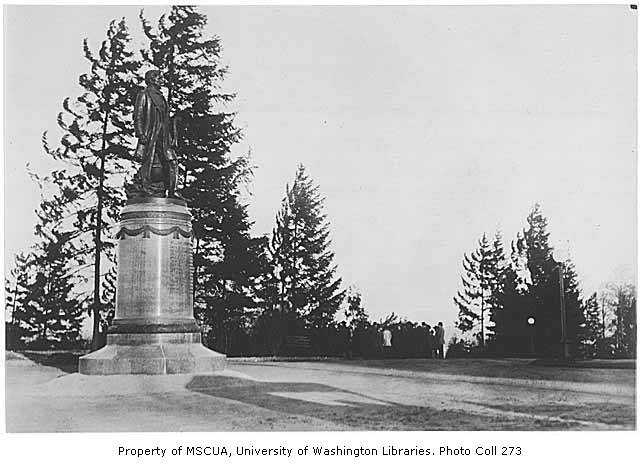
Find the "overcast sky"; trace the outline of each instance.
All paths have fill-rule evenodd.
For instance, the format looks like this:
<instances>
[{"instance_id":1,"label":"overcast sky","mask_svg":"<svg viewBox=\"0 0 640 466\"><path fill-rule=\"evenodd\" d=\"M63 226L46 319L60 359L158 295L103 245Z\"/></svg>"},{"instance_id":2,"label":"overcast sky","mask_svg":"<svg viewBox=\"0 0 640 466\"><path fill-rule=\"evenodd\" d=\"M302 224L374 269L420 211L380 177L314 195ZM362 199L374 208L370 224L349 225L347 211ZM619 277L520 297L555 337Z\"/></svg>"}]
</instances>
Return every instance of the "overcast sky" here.
<instances>
[{"instance_id":1,"label":"overcast sky","mask_svg":"<svg viewBox=\"0 0 640 466\"><path fill-rule=\"evenodd\" d=\"M224 61L231 70L224 87L239 94L232 107L246 137L234 150L238 155L251 149L256 168L249 201L255 234L270 233L287 182L292 180L298 163L303 162L325 197L337 265L345 286L358 285L369 313L376 320L392 312L413 320L444 323L451 329L457 313L451 300L459 286L462 254L474 248L480 235L502 229L509 243L537 200L549 218L553 242L568 242L586 293L591 292L621 269L636 269L636 10L621 6L445 7L206 7L210 31L222 38ZM125 16L137 41L141 40L137 6L71 7L9 6L5 10L5 246L7 271L13 255L31 243L38 194L25 171L26 162L42 173L53 166L41 149L42 131L56 132L55 119L63 97L79 95L78 76L87 70L80 46L84 37L97 49L111 19ZM157 18L163 8L147 7L148 17Z\"/></svg>"}]
</instances>

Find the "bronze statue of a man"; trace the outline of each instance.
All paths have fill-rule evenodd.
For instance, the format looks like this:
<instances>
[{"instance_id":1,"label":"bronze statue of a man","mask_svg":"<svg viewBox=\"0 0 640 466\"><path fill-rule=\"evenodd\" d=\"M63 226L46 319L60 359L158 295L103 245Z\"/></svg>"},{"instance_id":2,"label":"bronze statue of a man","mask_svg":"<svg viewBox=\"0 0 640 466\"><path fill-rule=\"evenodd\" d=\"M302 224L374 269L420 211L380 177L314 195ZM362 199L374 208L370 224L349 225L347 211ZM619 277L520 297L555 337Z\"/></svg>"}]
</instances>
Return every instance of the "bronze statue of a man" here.
<instances>
[{"instance_id":1,"label":"bronze statue of a man","mask_svg":"<svg viewBox=\"0 0 640 466\"><path fill-rule=\"evenodd\" d=\"M176 188L178 172L178 161L176 155L176 134L175 119L170 118L168 104L161 91L162 77L158 70L146 71L145 78L146 87L138 93L134 111L134 119L135 133L138 139L138 143L135 153L136 159L142 162L142 166L135 176L133 184L128 190L129 197L180 197L176 192Z\"/></svg>"}]
</instances>

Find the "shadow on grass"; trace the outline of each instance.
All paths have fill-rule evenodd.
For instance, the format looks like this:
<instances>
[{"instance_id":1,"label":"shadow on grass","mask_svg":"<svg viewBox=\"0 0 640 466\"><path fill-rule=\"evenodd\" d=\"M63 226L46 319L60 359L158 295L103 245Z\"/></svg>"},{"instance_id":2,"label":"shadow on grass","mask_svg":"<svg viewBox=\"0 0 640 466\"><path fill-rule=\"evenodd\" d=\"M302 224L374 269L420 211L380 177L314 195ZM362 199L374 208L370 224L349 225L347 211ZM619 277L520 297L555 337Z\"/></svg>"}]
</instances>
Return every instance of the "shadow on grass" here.
<instances>
[{"instance_id":1,"label":"shadow on grass","mask_svg":"<svg viewBox=\"0 0 640 466\"><path fill-rule=\"evenodd\" d=\"M325 384L307 383L260 382L245 379L219 376L195 376L185 388L194 392L218 398L231 400L266 409L285 416L298 417L311 417L344 426L345 429L372 430L539 430L547 429L558 430L575 428L570 423L544 422L532 420L486 416L459 411L393 403L380 400L353 392L342 390ZM264 426L256 425L256 430L270 430Z\"/></svg>"},{"instance_id":2,"label":"shadow on grass","mask_svg":"<svg viewBox=\"0 0 640 466\"><path fill-rule=\"evenodd\" d=\"M74 373L78 372L78 360L85 352L59 351L22 351L19 353L36 363L45 366L54 367L68 373Z\"/></svg>"}]
</instances>

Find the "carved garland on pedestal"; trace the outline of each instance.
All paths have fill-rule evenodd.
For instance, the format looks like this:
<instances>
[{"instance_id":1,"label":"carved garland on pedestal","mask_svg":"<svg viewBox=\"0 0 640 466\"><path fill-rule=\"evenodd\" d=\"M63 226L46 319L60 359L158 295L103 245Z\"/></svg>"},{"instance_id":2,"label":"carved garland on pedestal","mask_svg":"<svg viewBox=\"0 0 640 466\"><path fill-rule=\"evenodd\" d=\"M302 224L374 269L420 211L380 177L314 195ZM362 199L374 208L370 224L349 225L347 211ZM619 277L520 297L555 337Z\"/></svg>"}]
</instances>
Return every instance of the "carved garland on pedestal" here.
<instances>
[{"instance_id":1,"label":"carved garland on pedestal","mask_svg":"<svg viewBox=\"0 0 640 466\"><path fill-rule=\"evenodd\" d=\"M121 228L116 235L116 239L122 239L128 237L134 237L143 234L143 238L149 238L151 233L160 236L164 236L173 235L173 239L179 239L179 235L185 238L191 238L194 232L190 231L184 230L177 226L164 230L155 228L149 225L145 225L135 229L131 229L124 227Z\"/></svg>"}]
</instances>

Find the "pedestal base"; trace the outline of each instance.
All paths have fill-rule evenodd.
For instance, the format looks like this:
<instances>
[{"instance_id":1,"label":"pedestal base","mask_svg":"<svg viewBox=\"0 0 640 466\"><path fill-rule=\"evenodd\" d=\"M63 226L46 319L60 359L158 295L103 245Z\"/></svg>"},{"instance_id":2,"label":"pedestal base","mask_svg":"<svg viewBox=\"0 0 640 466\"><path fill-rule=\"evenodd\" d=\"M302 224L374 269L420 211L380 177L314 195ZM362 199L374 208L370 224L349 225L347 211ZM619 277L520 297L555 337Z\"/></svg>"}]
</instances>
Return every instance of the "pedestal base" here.
<instances>
[{"instance_id":1,"label":"pedestal base","mask_svg":"<svg viewBox=\"0 0 640 466\"><path fill-rule=\"evenodd\" d=\"M208 374L224 369L226 365L226 356L208 349L200 343L200 333L161 333L159 334L122 334L108 335L107 345L101 349L81 357L79 361L79 372L88 375L143 374Z\"/></svg>"},{"instance_id":2,"label":"pedestal base","mask_svg":"<svg viewBox=\"0 0 640 466\"><path fill-rule=\"evenodd\" d=\"M167 198L145 198L129 201L122 211L118 240L118 263L115 310L115 318L108 330L107 346L79 359L79 372L83 374L177 374L192 373L208 374L226 367L226 357L202 346L199 328L193 316L193 296L192 275L193 271L191 215L184 201Z\"/></svg>"}]
</instances>

